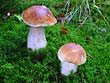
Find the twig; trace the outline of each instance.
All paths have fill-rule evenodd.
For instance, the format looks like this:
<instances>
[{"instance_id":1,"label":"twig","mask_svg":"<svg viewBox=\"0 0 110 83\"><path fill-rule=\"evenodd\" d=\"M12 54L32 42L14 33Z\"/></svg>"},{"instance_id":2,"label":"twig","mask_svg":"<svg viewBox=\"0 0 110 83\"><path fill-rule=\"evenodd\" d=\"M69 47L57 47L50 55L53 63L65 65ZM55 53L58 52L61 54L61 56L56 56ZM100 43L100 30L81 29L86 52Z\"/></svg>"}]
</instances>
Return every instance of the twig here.
<instances>
[{"instance_id":1,"label":"twig","mask_svg":"<svg viewBox=\"0 0 110 83\"><path fill-rule=\"evenodd\" d=\"M86 21L88 17L88 15L84 20L73 32L74 32L80 28Z\"/></svg>"},{"instance_id":2,"label":"twig","mask_svg":"<svg viewBox=\"0 0 110 83\"><path fill-rule=\"evenodd\" d=\"M67 0L67 1L64 7L64 13L66 10L66 16L68 14L68 10L70 5L70 0Z\"/></svg>"},{"instance_id":3,"label":"twig","mask_svg":"<svg viewBox=\"0 0 110 83\"><path fill-rule=\"evenodd\" d=\"M75 9L75 10L74 12L74 7L73 9L68 15L63 18L64 22L67 21L67 22L71 21L71 20L75 14L76 14L79 9L80 8Z\"/></svg>"}]
</instances>

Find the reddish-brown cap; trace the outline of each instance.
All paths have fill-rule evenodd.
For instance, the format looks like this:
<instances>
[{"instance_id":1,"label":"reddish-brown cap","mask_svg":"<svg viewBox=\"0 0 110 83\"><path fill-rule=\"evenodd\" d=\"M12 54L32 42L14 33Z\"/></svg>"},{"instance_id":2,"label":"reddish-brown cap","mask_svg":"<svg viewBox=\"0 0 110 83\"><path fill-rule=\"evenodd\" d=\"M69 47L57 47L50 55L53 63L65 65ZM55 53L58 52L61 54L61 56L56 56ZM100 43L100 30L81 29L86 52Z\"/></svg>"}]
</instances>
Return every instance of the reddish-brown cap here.
<instances>
[{"instance_id":1,"label":"reddish-brown cap","mask_svg":"<svg viewBox=\"0 0 110 83\"><path fill-rule=\"evenodd\" d=\"M80 65L86 62L86 53L83 47L78 44L74 43L70 43L63 45L58 51L58 58L59 58L61 62L65 62L64 61L78 65Z\"/></svg>"},{"instance_id":2,"label":"reddish-brown cap","mask_svg":"<svg viewBox=\"0 0 110 83\"><path fill-rule=\"evenodd\" d=\"M52 13L47 7L42 5L37 5L39 6L34 6L30 7L24 11L23 10L22 17L24 22L28 25L34 27L43 26L47 26L54 25L57 21L55 17L54 17Z\"/></svg>"}]
</instances>

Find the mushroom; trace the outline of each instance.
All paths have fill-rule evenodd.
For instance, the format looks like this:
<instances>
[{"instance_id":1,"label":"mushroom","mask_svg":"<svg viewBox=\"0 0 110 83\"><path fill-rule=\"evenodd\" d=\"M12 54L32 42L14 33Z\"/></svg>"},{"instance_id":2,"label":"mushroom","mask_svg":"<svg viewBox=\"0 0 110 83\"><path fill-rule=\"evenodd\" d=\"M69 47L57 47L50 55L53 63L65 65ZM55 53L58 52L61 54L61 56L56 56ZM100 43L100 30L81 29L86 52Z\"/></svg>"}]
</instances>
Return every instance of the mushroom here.
<instances>
[{"instance_id":1,"label":"mushroom","mask_svg":"<svg viewBox=\"0 0 110 83\"><path fill-rule=\"evenodd\" d=\"M55 18L50 10L45 6L41 5L36 5L38 6L32 6L27 9L24 11L23 10L22 16L24 23L25 23L30 26L31 26L30 29L28 36L27 47L27 48L31 48L33 51L36 50L40 49L41 48L45 48L47 43L45 36L44 26L50 26L56 24L54 23L58 23L57 22L56 18Z\"/></svg>"},{"instance_id":2,"label":"mushroom","mask_svg":"<svg viewBox=\"0 0 110 83\"><path fill-rule=\"evenodd\" d=\"M61 74L68 76L71 72L75 73L77 71L77 67L80 65L85 63L86 61L86 53L84 49L81 45L74 43L68 43L64 45L58 50L58 57L61 62Z\"/></svg>"}]
</instances>

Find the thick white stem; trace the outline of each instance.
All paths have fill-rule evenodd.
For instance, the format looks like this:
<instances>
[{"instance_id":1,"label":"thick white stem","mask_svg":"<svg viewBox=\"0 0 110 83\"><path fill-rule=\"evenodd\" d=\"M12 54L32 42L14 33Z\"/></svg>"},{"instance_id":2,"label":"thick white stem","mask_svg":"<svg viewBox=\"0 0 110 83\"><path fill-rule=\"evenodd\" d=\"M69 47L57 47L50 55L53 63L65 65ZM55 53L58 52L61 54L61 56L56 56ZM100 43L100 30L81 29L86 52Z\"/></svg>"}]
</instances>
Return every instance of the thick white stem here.
<instances>
[{"instance_id":1,"label":"thick white stem","mask_svg":"<svg viewBox=\"0 0 110 83\"><path fill-rule=\"evenodd\" d=\"M36 50L40 49L41 48L45 48L47 43L45 36L44 28L42 27L31 27L28 35L27 48L31 48L33 51Z\"/></svg>"},{"instance_id":2,"label":"thick white stem","mask_svg":"<svg viewBox=\"0 0 110 83\"><path fill-rule=\"evenodd\" d=\"M61 74L68 76L71 72L75 73L77 70L77 65L71 63L65 62L61 62Z\"/></svg>"}]
</instances>

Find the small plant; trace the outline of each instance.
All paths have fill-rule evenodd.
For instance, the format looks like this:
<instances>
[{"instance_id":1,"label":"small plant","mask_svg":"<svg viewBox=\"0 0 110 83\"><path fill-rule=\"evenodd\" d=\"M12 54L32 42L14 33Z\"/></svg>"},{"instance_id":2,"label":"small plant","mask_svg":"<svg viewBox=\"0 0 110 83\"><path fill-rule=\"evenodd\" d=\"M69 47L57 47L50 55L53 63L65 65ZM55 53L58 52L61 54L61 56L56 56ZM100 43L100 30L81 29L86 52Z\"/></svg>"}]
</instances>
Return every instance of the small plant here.
<instances>
[{"instance_id":1,"label":"small plant","mask_svg":"<svg viewBox=\"0 0 110 83\"><path fill-rule=\"evenodd\" d=\"M63 17L60 17L61 22L63 25L66 21L68 23L69 22L73 19L74 19L75 16L78 16L79 20L78 21L79 24L82 24L77 27L79 27L84 24L85 24L85 23L88 18L92 18L91 14L92 16L93 14L93 12L91 12L95 9L99 14L100 15L102 16L107 25L109 25L105 17L102 13L100 9L101 8L96 5L96 1L94 0L93 1L93 2L88 1L90 0L83 0L77 3L76 7L71 8L70 4L71 2L72 1L68 0L67 1L65 4L63 11Z\"/></svg>"}]
</instances>

